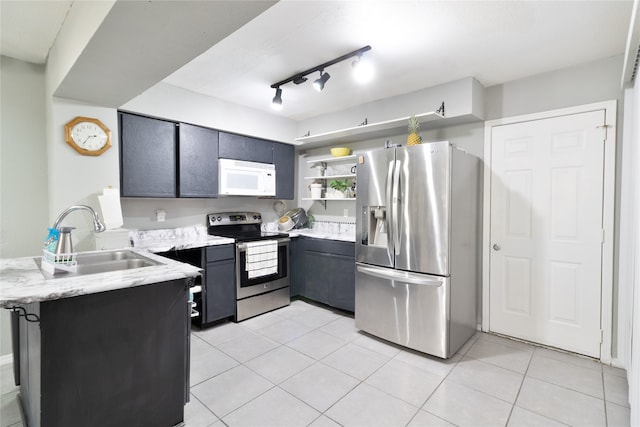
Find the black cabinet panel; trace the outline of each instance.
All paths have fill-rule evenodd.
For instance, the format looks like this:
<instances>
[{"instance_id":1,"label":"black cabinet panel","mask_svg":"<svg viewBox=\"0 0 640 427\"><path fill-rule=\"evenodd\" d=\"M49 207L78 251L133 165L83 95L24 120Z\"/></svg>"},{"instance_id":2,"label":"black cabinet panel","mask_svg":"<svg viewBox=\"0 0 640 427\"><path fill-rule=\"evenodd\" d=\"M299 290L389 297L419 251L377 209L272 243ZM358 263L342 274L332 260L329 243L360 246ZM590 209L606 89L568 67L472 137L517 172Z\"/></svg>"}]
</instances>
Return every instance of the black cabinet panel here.
<instances>
[{"instance_id":1,"label":"black cabinet panel","mask_svg":"<svg viewBox=\"0 0 640 427\"><path fill-rule=\"evenodd\" d=\"M323 252L331 254L343 255L353 257L355 258L355 242L346 242L340 241L311 238L306 241L305 249L308 250Z\"/></svg>"},{"instance_id":2,"label":"black cabinet panel","mask_svg":"<svg viewBox=\"0 0 640 427\"><path fill-rule=\"evenodd\" d=\"M40 425L49 427L64 426L170 426L182 423L187 381L185 374L188 359L188 312L186 279L172 281L28 305L29 312L39 312L40 322L27 325L38 333L31 334L28 342L22 343L22 350L33 357L30 369L22 379L26 382L33 382L32 375L38 378L39 384L20 389L29 424L36 425L39 417Z\"/></svg>"},{"instance_id":3,"label":"black cabinet panel","mask_svg":"<svg viewBox=\"0 0 640 427\"><path fill-rule=\"evenodd\" d=\"M223 158L258 162L263 163L273 164L273 142L241 135L220 132L219 137L219 158Z\"/></svg>"},{"instance_id":4,"label":"black cabinet panel","mask_svg":"<svg viewBox=\"0 0 640 427\"><path fill-rule=\"evenodd\" d=\"M329 289L331 280L332 258L330 254L306 250L304 259L305 267L305 283L304 296L314 300L325 304L329 304Z\"/></svg>"},{"instance_id":5,"label":"black cabinet panel","mask_svg":"<svg viewBox=\"0 0 640 427\"><path fill-rule=\"evenodd\" d=\"M228 317L233 316L235 312L236 299L235 292L235 259L226 260L207 263L206 270L206 322L208 323Z\"/></svg>"},{"instance_id":6,"label":"black cabinet panel","mask_svg":"<svg viewBox=\"0 0 640 427\"><path fill-rule=\"evenodd\" d=\"M210 246L206 247L206 262L218 261L235 258L235 245L231 244L227 244L223 245L218 245Z\"/></svg>"},{"instance_id":7,"label":"black cabinet panel","mask_svg":"<svg viewBox=\"0 0 640 427\"><path fill-rule=\"evenodd\" d=\"M218 131L188 124L180 123L179 128L179 197L218 197Z\"/></svg>"},{"instance_id":8,"label":"black cabinet panel","mask_svg":"<svg viewBox=\"0 0 640 427\"><path fill-rule=\"evenodd\" d=\"M176 133L175 124L171 122L124 113L120 113L120 122L121 194L125 197L176 197L177 192L176 177Z\"/></svg>"},{"instance_id":9,"label":"black cabinet panel","mask_svg":"<svg viewBox=\"0 0 640 427\"><path fill-rule=\"evenodd\" d=\"M290 200L294 199L295 165L295 151L294 146L287 144L273 142L273 159L276 171L276 193L275 198L280 199L285 199Z\"/></svg>"},{"instance_id":10,"label":"black cabinet panel","mask_svg":"<svg viewBox=\"0 0 640 427\"><path fill-rule=\"evenodd\" d=\"M235 253L235 245L231 244L211 246L206 248L206 274L204 294L206 313L202 323L206 324L235 315L236 303Z\"/></svg>"},{"instance_id":11,"label":"black cabinet panel","mask_svg":"<svg viewBox=\"0 0 640 427\"><path fill-rule=\"evenodd\" d=\"M304 244L304 288L301 293L306 297L342 310L355 311L355 244L351 242L344 242L320 239L307 238Z\"/></svg>"},{"instance_id":12,"label":"black cabinet panel","mask_svg":"<svg viewBox=\"0 0 640 427\"><path fill-rule=\"evenodd\" d=\"M332 273L329 290L329 305L334 307L353 312L355 311L355 262L354 257L350 257L337 255L333 255L331 261Z\"/></svg>"},{"instance_id":13,"label":"black cabinet panel","mask_svg":"<svg viewBox=\"0 0 640 427\"><path fill-rule=\"evenodd\" d=\"M290 296L300 296L304 295L305 287L305 272L304 261L305 257L304 250L304 246L305 238L301 236L292 238L289 245L290 253Z\"/></svg>"}]
</instances>

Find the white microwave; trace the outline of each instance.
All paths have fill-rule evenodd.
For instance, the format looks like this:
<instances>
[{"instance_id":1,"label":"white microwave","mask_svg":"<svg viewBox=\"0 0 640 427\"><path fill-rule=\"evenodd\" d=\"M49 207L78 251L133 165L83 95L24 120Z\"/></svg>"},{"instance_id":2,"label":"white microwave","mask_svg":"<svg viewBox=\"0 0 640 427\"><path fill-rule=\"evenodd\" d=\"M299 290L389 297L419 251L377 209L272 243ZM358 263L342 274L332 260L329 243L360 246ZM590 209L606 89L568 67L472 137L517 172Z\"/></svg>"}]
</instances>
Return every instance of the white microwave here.
<instances>
[{"instance_id":1,"label":"white microwave","mask_svg":"<svg viewBox=\"0 0 640 427\"><path fill-rule=\"evenodd\" d=\"M276 184L276 177L275 166L271 164L253 162L228 159L219 159L219 195L226 195L251 196L275 196Z\"/></svg>"}]
</instances>

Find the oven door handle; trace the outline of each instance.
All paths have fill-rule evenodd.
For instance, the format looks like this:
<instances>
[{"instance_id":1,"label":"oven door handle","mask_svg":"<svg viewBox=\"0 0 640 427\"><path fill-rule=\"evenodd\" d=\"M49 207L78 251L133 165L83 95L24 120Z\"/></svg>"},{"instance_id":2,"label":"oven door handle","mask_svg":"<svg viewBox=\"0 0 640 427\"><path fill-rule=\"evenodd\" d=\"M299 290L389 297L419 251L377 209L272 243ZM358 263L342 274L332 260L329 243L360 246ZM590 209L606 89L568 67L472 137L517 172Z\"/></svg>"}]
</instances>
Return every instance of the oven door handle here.
<instances>
[{"instance_id":1,"label":"oven door handle","mask_svg":"<svg viewBox=\"0 0 640 427\"><path fill-rule=\"evenodd\" d=\"M279 246L280 246L289 242L290 242L290 238L280 238L275 240L277 241L277 242ZM242 251L247 249L247 244L245 243L238 243L237 245L237 249ZM258 242L260 241L255 241Z\"/></svg>"}]
</instances>

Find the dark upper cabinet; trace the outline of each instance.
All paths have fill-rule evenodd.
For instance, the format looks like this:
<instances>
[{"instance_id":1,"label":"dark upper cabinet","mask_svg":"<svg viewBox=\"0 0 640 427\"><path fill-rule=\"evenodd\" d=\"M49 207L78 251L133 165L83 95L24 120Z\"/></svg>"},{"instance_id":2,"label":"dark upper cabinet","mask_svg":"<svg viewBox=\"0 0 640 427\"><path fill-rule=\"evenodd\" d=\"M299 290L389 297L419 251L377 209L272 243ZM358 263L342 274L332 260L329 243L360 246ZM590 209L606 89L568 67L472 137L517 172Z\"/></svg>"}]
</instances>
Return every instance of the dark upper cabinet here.
<instances>
[{"instance_id":1,"label":"dark upper cabinet","mask_svg":"<svg viewBox=\"0 0 640 427\"><path fill-rule=\"evenodd\" d=\"M294 196L295 168L295 153L292 145L218 131L213 129L182 123L178 123L119 111L120 161L121 193L122 197L213 198L218 197L218 158L223 158L274 164L276 169L276 198L293 200Z\"/></svg>"},{"instance_id":2,"label":"dark upper cabinet","mask_svg":"<svg viewBox=\"0 0 640 427\"><path fill-rule=\"evenodd\" d=\"M231 159L249 161L272 164L274 159L273 154L272 142L270 141L234 134L223 132L219 132L219 158Z\"/></svg>"},{"instance_id":3,"label":"dark upper cabinet","mask_svg":"<svg viewBox=\"0 0 640 427\"><path fill-rule=\"evenodd\" d=\"M178 175L179 179L178 192L178 197L218 197L218 161L219 139L218 131L188 124L180 123L179 128L179 138Z\"/></svg>"},{"instance_id":4,"label":"dark upper cabinet","mask_svg":"<svg viewBox=\"0 0 640 427\"><path fill-rule=\"evenodd\" d=\"M295 165L294 156L295 158L295 150L293 145L281 143L273 142L273 160L276 171L276 194L274 198L291 200L294 199Z\"/></svg>"},{"instance_id":5,"label":"dark upper cabinet","mask_svg":"<svg viewBox=\"0 0 640 427\"><path fill-rule=\"evenodd\" d=\"M176 123L124 113L119 113L121 194L125 197L176 197L177 193L176 168Z\"/></svg>"}]
</instances>

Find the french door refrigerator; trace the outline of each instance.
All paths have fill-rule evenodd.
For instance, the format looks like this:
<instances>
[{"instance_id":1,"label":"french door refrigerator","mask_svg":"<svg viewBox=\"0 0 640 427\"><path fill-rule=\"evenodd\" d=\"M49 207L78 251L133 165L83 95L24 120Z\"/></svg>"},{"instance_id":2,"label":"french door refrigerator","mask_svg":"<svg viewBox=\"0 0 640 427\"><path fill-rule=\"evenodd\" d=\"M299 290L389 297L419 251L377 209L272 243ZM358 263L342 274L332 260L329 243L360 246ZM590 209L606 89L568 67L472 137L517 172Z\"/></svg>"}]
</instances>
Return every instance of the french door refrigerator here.
<instances>
[{"instance_id":1,"label":"french door refrigerator","mask_svg":"<svg viewBox=\"0 0 640 427\"><path fill-rule=\"evenodd\" d=\"M370 334L415 350L443 358L451 357L476 331L476 303L479 292L479 194L481 186L479 159L445 141L412 146L375 150L360 155L357 160L357 202L355 323L357 328Z\"/></svg>"}]
</instances>

